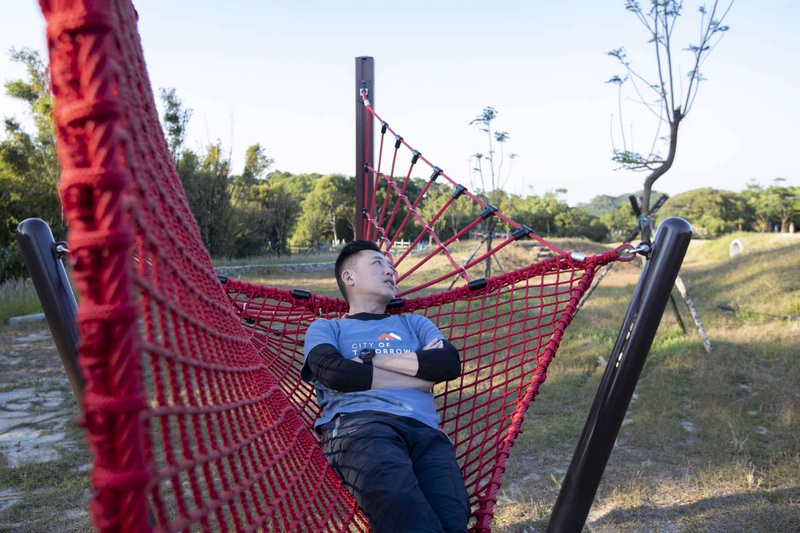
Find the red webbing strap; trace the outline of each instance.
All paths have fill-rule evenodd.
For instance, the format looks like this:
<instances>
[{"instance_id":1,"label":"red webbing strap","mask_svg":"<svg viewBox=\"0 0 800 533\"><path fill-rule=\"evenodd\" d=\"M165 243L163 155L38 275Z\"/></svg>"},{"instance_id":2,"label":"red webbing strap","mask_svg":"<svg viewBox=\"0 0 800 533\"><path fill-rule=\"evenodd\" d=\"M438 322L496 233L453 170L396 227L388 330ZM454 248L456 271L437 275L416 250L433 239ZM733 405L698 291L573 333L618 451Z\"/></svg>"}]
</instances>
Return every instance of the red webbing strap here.
<instances>
[{"instance_id":1,"label":"red webbing strap","mask_svg":"<svg viewBox=\"0 0 800 533\"><path fill-rule=\"evenodd\" d=\"M366 531L366 522L321 453L316 437L269 369L281 366L266 363L218 281L189 208L160 127L136 28L136 14L129 0L41 2L47 24L58 153L63 171L60 186L76 285L81 297L78 318L81 340L79 360L86 384L83 407L89 444L93 455L91 517L98 531L180 531L184 530L239 531L274 530Z\"/></svg>"},{"instance_id":2,"label":"red webbing strap","mask_svg":"<svg viewBox=\"0 0 800 533\"><path fill-rule=\"evenodd\" d=\"M489 531L502 475L512 446L521 429L524 414L537 395L561 341L564 331L573 318L578 302L589 286L598 267L618 258L619 250L615 250L579 261L565 255L491 278L483 289L473 290L466 286L433 295L408 299L390 313L419 312L429 317L461 352L463 373L460 379L437 386L435 392L444 427L453 440L471 500L475 522L472 531ZM313 387L301 379L304 334L309 324L317 318L341 318L348 308L343 300L292 292L228 279L224 286L245 327L249 329L272 373L280 377L283 389L310 428L319 414Z\"/></svg>"}]
</instances>

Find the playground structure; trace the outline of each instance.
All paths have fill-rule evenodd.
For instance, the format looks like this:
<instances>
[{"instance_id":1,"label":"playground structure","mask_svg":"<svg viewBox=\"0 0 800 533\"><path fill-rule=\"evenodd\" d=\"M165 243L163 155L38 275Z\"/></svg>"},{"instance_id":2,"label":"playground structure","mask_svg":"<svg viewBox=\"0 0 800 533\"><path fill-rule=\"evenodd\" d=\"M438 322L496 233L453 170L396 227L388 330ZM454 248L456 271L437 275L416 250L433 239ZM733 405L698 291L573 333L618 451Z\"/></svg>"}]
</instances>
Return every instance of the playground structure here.
<instances>
[{"instance_id":1,"label":"playground structure","mask_svg":"<svg viewBox=\"0 0 800 533\"><path fill-rule=\"evenodd\" d=\"M67 245L81 302L76 315L56 247L42 227L30 220L20 226L23 248L38 250L39 262L26 252L32 275L85 417L90 446L94 452L92 518L98 530L181 530L196 525L204 529L365 530L366 522L326 462L309 427L318 413L311 388L299 379L303 332L314 318L340 316L347 310L342 300L216 278L188 208L161 132L135 29L135 11L127 1L103 3L69 2L57 9L45 5L56 107L55 115L63 173L61 191L70 233ZM391 255L401 227L415 219L421 229L416 245L432 230L416 209L424 197L407 198L403 183L396 181L394 164L402 148L412 156L406 182L418 162L429 165L431 180L446 179L454 193L436 217L461 197L480 204L483 209L469 229L494 216L517 228L492 250L462 265L446 251L449 242L432 235L437 244L412 266L407 251L395 258L402 280L416 273L437 253L447 257L451 270L409 287L387 312L424 312L463 353L463 378L436 389L444 424L454 441L473 507L474 531L488 531L505 463L525 413L538 392L566 328L599 266L644 252L649 256L549 524L552 531L578 531L584 522L689 241L692 229L681 219L664 220L652 245L629 246L591 257L562 251L484 202L432 164L374 114L368 98L375 93L367 58L357 58L356 99L363 129L357 129L357 229ZM523 237L534 239L556 252L552 258L488 279L471 276L469 270ZM381 170L383 136L387 131L395 137L391 170ZM381 121L381 149L375 165L371 121ZM76 322L79 327L78 374L74 356ZM440 288L460 276L464 283L448 291ZM383 204L376 205L376 191L383 186Z\"/></svg>"}]
</instances>

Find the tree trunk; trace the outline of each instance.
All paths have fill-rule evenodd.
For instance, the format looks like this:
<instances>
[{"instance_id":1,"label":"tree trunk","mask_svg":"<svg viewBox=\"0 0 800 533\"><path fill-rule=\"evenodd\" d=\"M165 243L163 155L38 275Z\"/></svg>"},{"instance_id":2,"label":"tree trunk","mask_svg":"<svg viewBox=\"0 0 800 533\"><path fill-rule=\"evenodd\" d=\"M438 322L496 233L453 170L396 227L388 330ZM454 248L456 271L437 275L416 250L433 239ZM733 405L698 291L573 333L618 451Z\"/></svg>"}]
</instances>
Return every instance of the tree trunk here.
<instances>
[{"instance_id":1,"label":"tree trunk","mask_svg":"<svg viewBox=\"0 0 800 533\"><path fill-rule=\"evenodd\" d=\"M670 169L674 161L676 153L678 136L679 124L683 117L680 106L673 111L673 117L670 123L670 139L668 156L658 168L654 169L651 173L645 180L643 189L642 204L640 207L642 213L648 213L650 209L650 200L653 184L664 174ZM642 237L646 240L649 236L649 231L644 231Z\"/></svg>"},{"instance_id":2,"label":"tree trunk","mask_svg":"<svg viewBox=\"0 0 800 533\"><path fill-rule=\"evenodd\" d=\"M792 221L794 217L794 213L792 213L781 217L781 231L785 233L789 233L790 224Z\"/></svg>"}]
</instances>

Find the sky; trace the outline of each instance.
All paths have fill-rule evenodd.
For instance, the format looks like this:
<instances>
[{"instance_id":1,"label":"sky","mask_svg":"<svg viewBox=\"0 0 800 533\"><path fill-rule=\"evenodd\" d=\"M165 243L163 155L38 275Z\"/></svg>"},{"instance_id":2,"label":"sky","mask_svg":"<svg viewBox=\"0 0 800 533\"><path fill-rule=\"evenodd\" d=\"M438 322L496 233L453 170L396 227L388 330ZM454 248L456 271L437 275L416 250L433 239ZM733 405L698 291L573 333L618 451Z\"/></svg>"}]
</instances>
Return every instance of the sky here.
<instances>
[{"instance_id":1,"label":"sky","mask_svg":"<svg viewBox=\"0 0 800 533\"><path fill-rule=\"evenodd\" d=\"M640 189L645 175L618 169L611 159L613 147L621 148L620 111L616 86L604 82L623 71L607 51L624 46L635 69L650 73L654 63L646 29L624 7L624 1L568 0L557 2L452 0L389 2L298 0L140 0L135 3L152 88L172 87L193 112L186 146L198 150L217 140L230 150L234 172L240 172L246 147L260 142L280 171L354 174L355 57L375 57L375 109L408 142L457 181L471 185L470 154L487 152L485 135L468 123L488 105L499 111L494 126L509 133L505 151L517 154L510 175L503 177L506 191L526 195L566 189L562 197L574 206L601 194L615 196ZM785 179L784 185L800 185L800 164L793 154L800 138L800 105L796 102L800 80L800 0L736 0L725 22L730 28L703 66L704 81L692 109L681 125L675 165L654 187L671 195L702 187L740 191L750 183L771 184L776 177ZM0 0L0 81L24 77L23 69L9 60L9 48L29 47L45 51L44 20L34 0ZM632 97L622 100L622 122L629 148L648 151L655 135L655 123ZM686 0L676 35L678 57L689 43L696 42L699 28L698 2ZM4 95L0 97L0 116L23 116L24 108Z\"/></svg>"}]
</instances>

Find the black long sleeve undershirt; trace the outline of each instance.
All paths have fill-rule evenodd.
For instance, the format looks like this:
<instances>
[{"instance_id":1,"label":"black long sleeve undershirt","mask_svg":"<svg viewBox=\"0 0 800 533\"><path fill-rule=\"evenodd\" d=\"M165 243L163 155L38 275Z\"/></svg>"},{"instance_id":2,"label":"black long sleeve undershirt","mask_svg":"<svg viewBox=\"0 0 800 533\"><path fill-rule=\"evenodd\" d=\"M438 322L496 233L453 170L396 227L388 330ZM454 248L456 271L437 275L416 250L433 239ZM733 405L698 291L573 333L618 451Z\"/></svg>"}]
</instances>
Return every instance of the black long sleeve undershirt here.
<instances>
[{"instance_id":1,"label":"black long sleeve undershirt","mask_svg":"<svg viewBox=\"0 0 800 533\"><path fill-rule=\"evenodd\" d=\"M334 345L324 343L316 346L309 352L304 369L301 374L304 378L309 379L314 376L324 385L330 389L341 392L352 392L370 390L372 383L373 367L344 358ZM310 369L310 375L305 371Z\"/></svg>"},{"instance_id":2,"label":"black long sleeve undershirt","mask_svg":"<svg viewBox=\"0 0 800 533\"><path fill-rule=\"evenodd\" d=\"M416 351L419 366L415 377L428 381L437 383L454 379L461 375L461 366L460 357L457 349L448 340L443 340L443 348Z\"/></svg>"}]
</instances>

